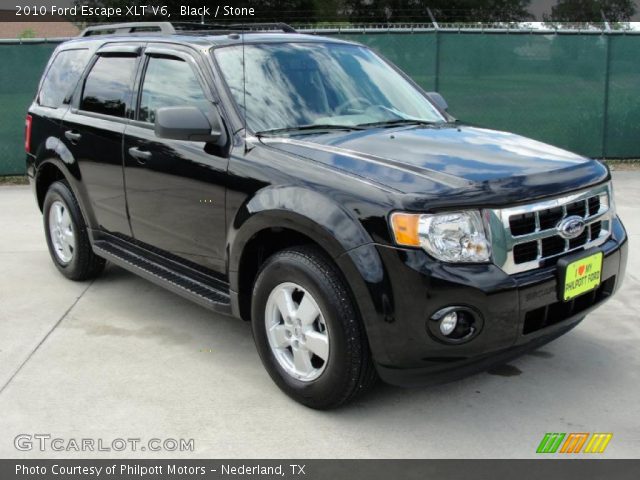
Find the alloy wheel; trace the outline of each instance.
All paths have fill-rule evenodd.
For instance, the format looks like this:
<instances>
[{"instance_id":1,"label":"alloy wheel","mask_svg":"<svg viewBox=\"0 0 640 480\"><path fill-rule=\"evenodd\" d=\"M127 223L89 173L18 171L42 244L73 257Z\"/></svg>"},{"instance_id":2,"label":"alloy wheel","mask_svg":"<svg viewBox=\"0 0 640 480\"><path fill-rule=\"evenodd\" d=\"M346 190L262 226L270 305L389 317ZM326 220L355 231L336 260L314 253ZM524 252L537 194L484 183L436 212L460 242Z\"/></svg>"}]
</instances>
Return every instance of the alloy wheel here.
<instances>
[{"instance_id":1,"label":"alloy wheel","mask_svg":"<svg viewBox=\"0 0 640 480\"><path fill-rule=\"evenodd\" d=\"M56 200L51 205L49 212L49 233L51 242L56 256L61 263L67 264L72 260L75 247L75 238L72 220L68 209L63 202Z\"/></svg>"},{"instance_id":2,"label":"alloy wheel","mask_svg":"<svg viewBox=\"0 0 640 480\"><path fill-rule=\"evenodd\" d=\"M301 286L290 282L277 285L272 291L268 298L266 305L265 323L268 341L272 352L279 364L286 373L299 381L308 382L315 380L324 372L329 358L329 348L330 338L326 323L322 312L312 295Z\"/></svg>"}]
</instances>

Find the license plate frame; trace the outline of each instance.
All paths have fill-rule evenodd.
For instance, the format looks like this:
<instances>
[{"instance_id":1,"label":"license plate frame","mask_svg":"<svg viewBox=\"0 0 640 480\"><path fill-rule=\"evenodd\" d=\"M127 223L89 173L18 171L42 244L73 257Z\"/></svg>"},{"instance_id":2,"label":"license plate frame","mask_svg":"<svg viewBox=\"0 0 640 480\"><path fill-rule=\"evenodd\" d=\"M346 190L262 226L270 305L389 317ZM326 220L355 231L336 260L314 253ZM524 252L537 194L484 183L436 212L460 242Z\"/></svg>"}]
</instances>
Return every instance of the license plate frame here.
<instances>
[{"instance_id":1,"label":"license plate frame","mask_svg":"<svg viewBox=\"0 0 640 480\"><path fill-rule=\"evenodd\" d=\"M558 296L560 301L565 302L569 302L580 296L593 291L601 285L604 256L603 252L598 249L592 249L587 251L561 258L557 263L558 271ZM567 293L567 287L569 282L579 282L583 278L587 279L581 281L586 285L579 285L575 286ZM584 273L579 272L584 267Z\"/></svg>"}]
</instances>

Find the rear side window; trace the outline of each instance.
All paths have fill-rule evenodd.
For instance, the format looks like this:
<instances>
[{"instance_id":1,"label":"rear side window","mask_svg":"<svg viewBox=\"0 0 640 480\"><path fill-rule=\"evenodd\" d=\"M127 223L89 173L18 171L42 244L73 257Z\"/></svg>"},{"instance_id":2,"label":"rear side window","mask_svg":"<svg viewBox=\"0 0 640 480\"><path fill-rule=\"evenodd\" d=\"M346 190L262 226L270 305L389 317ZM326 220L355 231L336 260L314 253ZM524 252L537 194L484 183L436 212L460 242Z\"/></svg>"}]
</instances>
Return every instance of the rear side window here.
<instances>
[{"instance_id":1,"label":"rear side window","mask_svg":"<svg viewBox=\"0 0 640 480\"><path fill-rule=\"evenodd\" d=\"M67 96L73 90L81 76L89 56L89 51L85 49L64 50L57 54L45 76L38 97L38 104L43 106L55 108L59 107Z\"/></svg>"},{"instance_id":2,"label":"rear side window","mask_svg":"<svg viewBox=\"0 0 640 480\"><path fill-rule=\"evenodd\" d=\"M85 81L80 107L81 110L119 117L125 117L136 65L137 57L127 56L100 56L94 64Z\"/></svg>"},{"instance_id":3,"label":"rear side window","mask_svg":"<svg viewBox=\"0 0 640 480\"><path fill-rule=\"evenodd\" d=\"M196 106L205 111L207 101L195 72L189 64L183 60L163 57L150 57L143 82L139 114L139 121L155 123L155 113L158 108L173 106Z\"/></svg>"}]
</instances>

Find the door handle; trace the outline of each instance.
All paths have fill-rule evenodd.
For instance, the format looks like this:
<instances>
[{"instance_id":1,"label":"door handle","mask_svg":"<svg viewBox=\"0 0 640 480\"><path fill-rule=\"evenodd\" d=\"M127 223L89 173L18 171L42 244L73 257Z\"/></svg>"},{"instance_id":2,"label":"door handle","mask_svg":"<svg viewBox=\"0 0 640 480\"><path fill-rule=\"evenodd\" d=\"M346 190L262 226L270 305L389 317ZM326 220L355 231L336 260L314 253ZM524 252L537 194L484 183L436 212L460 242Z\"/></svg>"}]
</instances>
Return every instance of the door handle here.
<instances>
[{"instance_id":1,"label":"door handle","mask_svg":"<svg viewBox=\"0 0 640 480\"><path fill-rule=\"evenodd\" d=\"M65 137L73 144L77 144L77 142L81 139L82 135L76 131L72 130L68 130L64 132Z\"/></svg>"},{"instance_id":2,"label":"door handle","mask_svg":"<svg viewBox=\"0 0 640 480\"><path fill-rule=\"evenodd\" d=\"M152 153L148 151L144 150L141 150L137 147L132 147L128 149L129 154L133 157L137 159L137 161L141 164L143 164L152 157Z\"/></svg>"}]
</instances>

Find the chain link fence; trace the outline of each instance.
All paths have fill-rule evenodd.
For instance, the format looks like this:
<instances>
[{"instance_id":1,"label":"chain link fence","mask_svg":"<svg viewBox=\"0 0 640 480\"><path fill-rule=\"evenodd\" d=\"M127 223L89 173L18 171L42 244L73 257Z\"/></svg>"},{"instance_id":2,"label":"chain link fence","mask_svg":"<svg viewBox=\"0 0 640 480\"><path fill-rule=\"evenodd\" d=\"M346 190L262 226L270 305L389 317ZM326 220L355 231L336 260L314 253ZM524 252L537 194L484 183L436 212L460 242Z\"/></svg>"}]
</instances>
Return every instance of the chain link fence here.
<instances>
[{"instance_id":1,"label":"chain link fence","mask_svg":"<svg viewBox=\"0 0 640 480\"><path fill-rule=\"evenodd\" d=\"M409 74L425 89L439 91L447 100L452 114L465 122L484 127L511 131L595 158L640 158L640 35L629 32L582 32L444 29L406 27L401 28L309 30L310 32L361 42L380 52ZM20 174L24 172L23 134L25 114L49 55L55 47L55 43L0 45L0 66L0 175Z\"/></svg>"}]
</instances>

